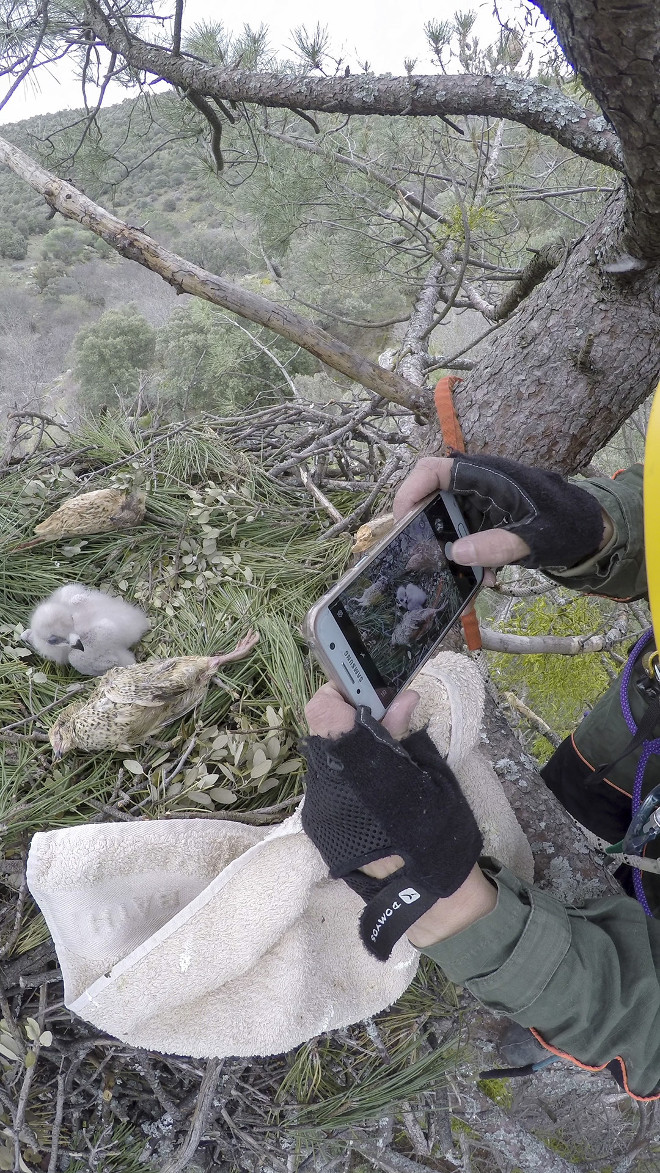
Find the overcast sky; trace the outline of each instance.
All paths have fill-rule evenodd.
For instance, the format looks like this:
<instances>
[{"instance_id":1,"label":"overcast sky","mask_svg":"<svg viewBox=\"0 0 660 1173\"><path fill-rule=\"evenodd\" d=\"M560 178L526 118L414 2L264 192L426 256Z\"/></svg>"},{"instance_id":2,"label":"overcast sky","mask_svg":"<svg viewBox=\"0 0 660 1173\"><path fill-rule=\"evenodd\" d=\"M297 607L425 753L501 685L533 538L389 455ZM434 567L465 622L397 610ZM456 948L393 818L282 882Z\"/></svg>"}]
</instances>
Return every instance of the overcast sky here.
<instances>
[{"instance_id":1,"label":"overcast sky","mask_svg":"<svg viewBox=\"0 0 660 1173\"><path fill-rule=\"evenodd\" d=\"M262 23L269 26L271 48L284 53L291 44L290 29L303 24L311 31L318 23L329 28L334 49L351 65L366 58L375 73L404 74L404 58L417 58L415 72L421 73L434 71L422 28L429 19L446 19L457 9L474 9L479 15L478 25L481 41L485 42L497 35L497 26L492 16L493 0L404 0L336 0L330 5L324 0L281 0L277 5L271 0L243 0L238 16L236 6L205 0L186 0L185 19L188 26L202 19L222 20L226 27L239 31L245 22L255 27ZM59 62L47 74L40 70L38 86L34 80L24 85L0 112L0 122L16 121L41 113L81 107L80 88L66 62ZM515 0L500 0L499 11L505 15L517 7ZM108 93L108 103L123 100L128 94L117 87L113 93ZM174 6L162 3L162 13L171 11Z\"/></svg>"}]
</instances>

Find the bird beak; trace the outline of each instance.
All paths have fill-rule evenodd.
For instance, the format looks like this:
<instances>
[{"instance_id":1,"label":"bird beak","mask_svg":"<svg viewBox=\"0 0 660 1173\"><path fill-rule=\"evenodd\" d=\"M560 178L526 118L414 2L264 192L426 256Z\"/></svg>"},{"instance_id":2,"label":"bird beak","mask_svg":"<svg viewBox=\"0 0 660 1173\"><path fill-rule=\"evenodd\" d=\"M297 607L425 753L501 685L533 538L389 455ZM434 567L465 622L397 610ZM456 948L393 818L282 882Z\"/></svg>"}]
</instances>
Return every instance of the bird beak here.
<instances>
[{"instance_id":1,"label":"bird beak","mask_svg":"<svg viewBox=\"0 0 660 1173\"><path fill-rule=\"evenodd\" d=\"M79 637L73 633L68 637L68 641L72 650L79 650L84 652L84 646Z\"/></svg>"},{"instance_id":2,"label":"bird beak","mask_svg":"<svg viewBox=\"0 0 660 1173\"><path fill-rule=\"evenodd\" d=\"M62 737L58 730L52 730L50 737L53 753L53 760L56 762L60 761L64 754L65 749Z\"/></svg>"}]
</instances>

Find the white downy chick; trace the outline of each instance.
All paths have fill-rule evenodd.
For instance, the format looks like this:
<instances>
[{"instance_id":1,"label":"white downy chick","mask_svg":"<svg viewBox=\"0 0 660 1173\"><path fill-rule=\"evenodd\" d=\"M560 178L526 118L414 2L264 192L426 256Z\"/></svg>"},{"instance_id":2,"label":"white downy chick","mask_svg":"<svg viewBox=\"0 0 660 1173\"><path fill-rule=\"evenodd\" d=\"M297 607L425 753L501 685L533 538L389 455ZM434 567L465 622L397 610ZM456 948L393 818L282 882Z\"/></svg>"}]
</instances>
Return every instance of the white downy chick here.
<instances>
[{"instance_id":1,"label":"white downy chick","mask_svg":"<svg viewBox=\"0 0 660 1173\"><path fill-rule=\"evenodd\" d=\"M78 583L68 583L59 588L34 610L29 625L22 638L44 657L60 664L68 663L86 675L100 675L111 667L132 664L136 659L127 649L139 640L149 628L149 621L141 609L124 601Z\"/></svg>"},{"instance_id":2,"label":"white downy chick","mask_svg":"<svg viewBox=\"0 0 660 1173\"><path fill-rule=\"evenodd\" d=\"M408 611L416 610L425 606L427 599L427 592L413 583L399 586L397 590L397 601L398 605Z\"/></svg>"}]
</instances>

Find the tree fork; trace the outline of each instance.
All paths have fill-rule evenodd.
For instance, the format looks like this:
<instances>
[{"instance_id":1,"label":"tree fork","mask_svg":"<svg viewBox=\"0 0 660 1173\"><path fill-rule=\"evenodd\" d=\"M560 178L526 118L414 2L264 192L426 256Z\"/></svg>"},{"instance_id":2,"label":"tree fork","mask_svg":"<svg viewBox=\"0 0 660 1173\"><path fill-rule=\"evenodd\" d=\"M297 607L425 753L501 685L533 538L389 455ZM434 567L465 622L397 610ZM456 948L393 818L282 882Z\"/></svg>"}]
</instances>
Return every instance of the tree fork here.
<instances>
[{"instance_id":1,"label":"tree fork","mask_svg":"<svg viewBox=\"0 0 660 1173\"><path fill-rule=\"evenodd\" d=\"M434 410L429 393L396 374L385 370L311 322L288 308L234 284L192 263L165 248L143 231L122 221L81 193L77 188L46 170L8 141L0 138L0 160L43 196L50 207L87 228L103 239L125 258L135 261L159 275L177 291L199 297L269 329L302 347L325 364L384 398L425 417Z\"/></svg>"}]
</instances>

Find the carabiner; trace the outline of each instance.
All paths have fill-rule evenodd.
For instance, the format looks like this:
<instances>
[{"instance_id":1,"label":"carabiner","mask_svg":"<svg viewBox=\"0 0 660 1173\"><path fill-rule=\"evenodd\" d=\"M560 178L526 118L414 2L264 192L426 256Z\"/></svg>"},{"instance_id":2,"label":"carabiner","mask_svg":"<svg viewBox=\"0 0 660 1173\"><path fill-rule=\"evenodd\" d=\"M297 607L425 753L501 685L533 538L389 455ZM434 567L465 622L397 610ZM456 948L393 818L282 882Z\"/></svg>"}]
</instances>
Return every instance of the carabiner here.
<instances>
[{"instance_id":1,"label":"carabiner","mask_svg":"<svg viewBox=\"0 0 660 1173\"><path fill-rule=\"evenodd\" d=\"M660 836L660 784L657 784L650 792L633 818L619 849L623 854L635 856L641 855L644 847Z\"/></svg>"}]
</instances>

